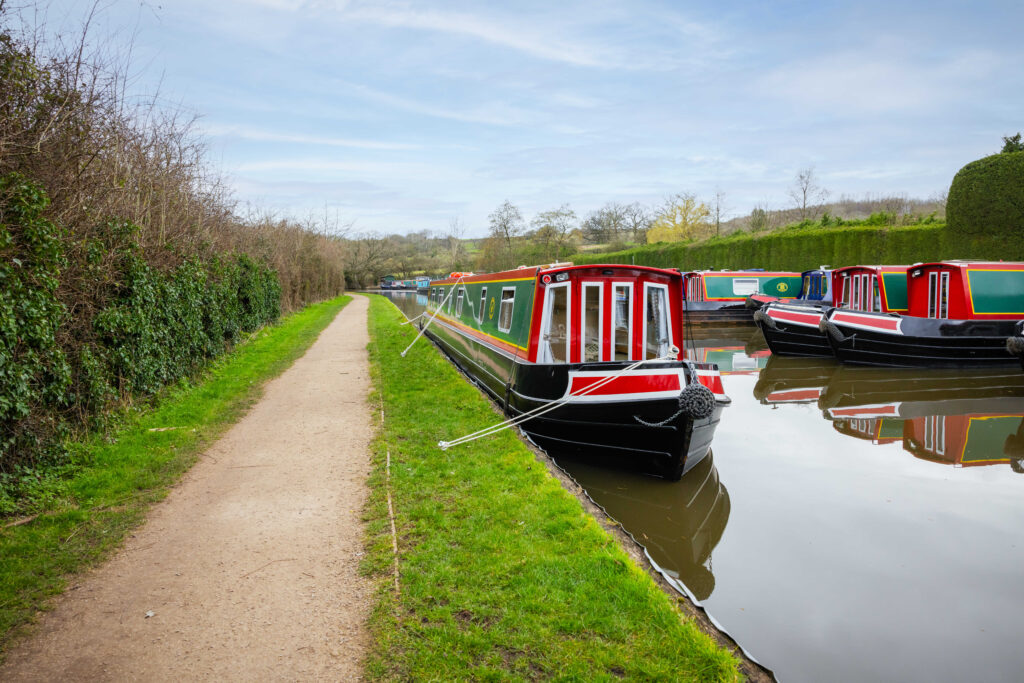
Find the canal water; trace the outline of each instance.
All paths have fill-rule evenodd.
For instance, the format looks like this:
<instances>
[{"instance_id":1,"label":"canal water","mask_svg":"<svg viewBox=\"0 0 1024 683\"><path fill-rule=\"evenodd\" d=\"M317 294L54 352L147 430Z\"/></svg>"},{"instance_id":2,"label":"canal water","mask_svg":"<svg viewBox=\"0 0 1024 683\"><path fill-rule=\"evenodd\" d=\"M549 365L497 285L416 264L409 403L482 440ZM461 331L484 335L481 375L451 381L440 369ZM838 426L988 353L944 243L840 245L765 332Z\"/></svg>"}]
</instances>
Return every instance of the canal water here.
<instances>
[{"instance_id":1,"label":"canal water","mask_svg":"<svg viewBox=\"0 0 1024 683\"><path fill-rule=\"evenodd\" d=\"M644 545L654 562L681 584L744 648L785 681L937 680L1014 681L1024 679L1024 649L1018 644L1024 625L1024 372L1011 367L997 372L898 370L844 367L831 360L772 357L755 326L695 329L685 348L689 358L718 363L732 405L724 411L710 457L674 484L615 463L552 455L609 514ZM392 296L410 317L423 310L414 293Z\"/></svg>"}]
</instances>

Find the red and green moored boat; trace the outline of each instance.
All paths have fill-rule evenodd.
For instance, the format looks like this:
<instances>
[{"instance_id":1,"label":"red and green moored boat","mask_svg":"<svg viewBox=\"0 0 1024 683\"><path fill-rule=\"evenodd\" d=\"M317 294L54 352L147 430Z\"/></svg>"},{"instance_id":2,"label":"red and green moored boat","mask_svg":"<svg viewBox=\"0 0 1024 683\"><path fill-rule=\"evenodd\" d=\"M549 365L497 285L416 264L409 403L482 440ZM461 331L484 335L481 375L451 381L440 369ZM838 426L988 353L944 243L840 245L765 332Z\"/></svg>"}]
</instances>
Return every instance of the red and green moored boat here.
<instances>
[{"instance_id":1,"label":"red and green moored boat","mask_svg":"<svg viewBox=\"0 0 1024 683\"><path fill-rule=\"evenodd\" d=\"M767 343L773 354L782 355L829 357L834 354L821 324L831 310L896 313L907 311L906 266L858 265L831 270L831 288L832 300L800 300L793 302L769 302L754 314L755 321L761 329Z\"/></svg>"},{"instance_id":2,"label":"red and green moored boat","mask_svg":"<svg viewBox=\"0 0 1024 683\"><path fill-rule=\"evenodd\" d=\"M768 272L761 270L745 270L741 271L691 271L684 275L685 288L686 316L689 324L749 323L753 317L753 310L747 306L747 300L751 295L758 294L781 298L795 298L801 291L801 274L794 272Z\"/></svg>"},{"instance_id":3,"label":"red and green moored boat","mask_svg":"<svg viewBox=\"0 0 1024 683\"><path fill-rule=\"evenodd\" d=\"M458 274L430 283L428 312L436 317L422 322L428 335L513 418L552 405L553 410L521 423L522 430L544 449L585 454L611 453L652 462L666 478L677 479L707 454L722 408L729 403L716 365L685 360L679 349L684 336L682 275L677 271L636 266L555 264L489 274Z\"/></svg>"},{"instance_id":4,"label":"red and green moored boat","mask_svg":"<svg viewBox=\"0 0 1024 683\"><path fill-rule=\"evenodd\" d=\"M1009 349L1009 341L1019 330L1018 322L1024 319L1024 263L965 261L940 262L917 264L908 269L906 279L906 311L851 310L837 309L830 310L821 326L827 332L834 355L843 362L883 366L980 367L1013 364L1019 360Z\"/></svg>"}]
</instances>

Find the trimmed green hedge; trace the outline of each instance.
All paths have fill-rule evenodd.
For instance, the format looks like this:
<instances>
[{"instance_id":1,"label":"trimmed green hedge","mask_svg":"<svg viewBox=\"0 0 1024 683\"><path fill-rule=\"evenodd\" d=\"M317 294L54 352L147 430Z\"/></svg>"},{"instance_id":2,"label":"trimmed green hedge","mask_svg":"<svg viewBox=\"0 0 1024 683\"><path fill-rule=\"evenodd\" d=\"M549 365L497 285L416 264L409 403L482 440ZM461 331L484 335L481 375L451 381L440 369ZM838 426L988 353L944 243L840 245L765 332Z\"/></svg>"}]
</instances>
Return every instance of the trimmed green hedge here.
<instances>
[{"instance_id":1,"label":"trimmed green hedge","mask_svg":"<svg viewBox=\"0 0 1024 683\"><path fill-rule=\"evenodd\" d=\"M568 259L578 264L597 263L617 263L643 265L684 270L763 268L774 270L803 271L825 264L835 267L860 264L902 264L960 258L1024 260L1024 239L1008 245L1005 239L957 235L940 223L923 223L904 227L851 226L839 227L797 226L766 234L737 234L696 243L655 244L618 252L599 254L577 254Z\"/></svg>"},{"instance_id":2,"label":"trimmed green hedge","mask_svg":"<svg viewBox=\"0 0 1024 683\"><path fill-rule=\"evenodd\" d=\"M99 422L119 399L150 394L200 368L209 360L225 352L242 335L279 318L281 289L275 272L245 256L214 257L206 260L190 259L165 272L146 264L134 239L139 227L121 220L109 220L97 233L101 236L79 244L43 215L49 200L39 187L18 174L0 178L0 488L10 489L40 464L60 465L67 458L62 441L72 426ZM71 274L64 254L67 248L85 249L84 267ZM76 301L73 311L62 300Z\"/></svg>"},{"instance_id":3,"label":"trimmed green hedge","mask_svg":"<svg viewBox=\"0 0 1024 683\"><path fill-rule=\"evenodd\" d=\"M955 175L950 188L947 204L947 216L949 228L952 232L970 239L977 238L998 238L1019 241L1024 237L1024 151L993 155L967 164Z\"/></svg>"}]
</instances>

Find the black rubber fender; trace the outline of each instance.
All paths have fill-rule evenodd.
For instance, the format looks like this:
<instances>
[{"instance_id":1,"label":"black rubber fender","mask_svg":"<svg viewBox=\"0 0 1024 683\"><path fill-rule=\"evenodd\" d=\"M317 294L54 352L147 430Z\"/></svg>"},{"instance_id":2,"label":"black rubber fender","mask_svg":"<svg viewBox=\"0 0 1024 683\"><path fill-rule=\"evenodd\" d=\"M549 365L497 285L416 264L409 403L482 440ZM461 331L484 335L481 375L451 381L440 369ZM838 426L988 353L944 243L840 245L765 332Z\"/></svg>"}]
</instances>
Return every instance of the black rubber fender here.
<instances>
[{"instance_id":1,"label":"black rubber fender","mask_svg":"<svg viewBox=\"0 0 1024 683\"><path fill-rule=\"evenodd\" d=\"M774 319L770 316L762 309L758 309L754 312L753 317L755 323L759 323L768 328L775 330L777 329L777 325Z\"/></svg>"}]
</instances>

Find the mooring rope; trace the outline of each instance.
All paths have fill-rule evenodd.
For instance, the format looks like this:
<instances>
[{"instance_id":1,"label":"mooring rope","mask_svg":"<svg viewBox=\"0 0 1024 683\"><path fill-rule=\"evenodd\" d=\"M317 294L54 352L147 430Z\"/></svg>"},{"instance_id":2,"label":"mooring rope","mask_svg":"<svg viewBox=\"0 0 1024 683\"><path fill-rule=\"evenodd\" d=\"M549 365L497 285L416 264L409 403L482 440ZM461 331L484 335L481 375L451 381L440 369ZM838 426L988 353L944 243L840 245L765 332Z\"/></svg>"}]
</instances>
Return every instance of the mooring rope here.
<instances>
[{"instance_id":1,"label":"mooring rope","mask_svg":"<svg viewBox=\"0 0 1024 683\"><path fill-rule=\"evenodd\" d=\"M602 379L577 393L572 393L514 417L451 441L439 441L438 445L442 450L474 440L488 436L521 424L569 403L574 399L587 395L608 384L624 374L637 368L646 363L673 360L679 353L679 348L672 346L667 354L657 358L640 360Z\"/></svg>"},{"instance_id":2,"label":"mooring rope","mask_svg":"<svg viewBox=\"0 0 1024 683\"><path fill-rule=\"evenodd\" d=\"M407 353L418 340L441 311L444 306L455 292L458 284L462 281L465 276L464 275L459 277L453 285L447 296L443 299L432 317L426 323L406 349L402 351L400 355L404 358Z\"/></svg>"}]
</instances>

